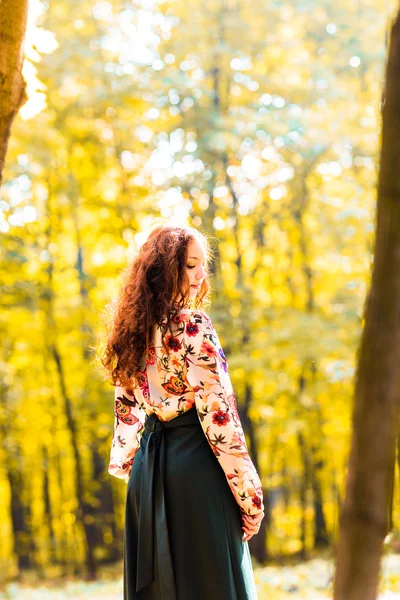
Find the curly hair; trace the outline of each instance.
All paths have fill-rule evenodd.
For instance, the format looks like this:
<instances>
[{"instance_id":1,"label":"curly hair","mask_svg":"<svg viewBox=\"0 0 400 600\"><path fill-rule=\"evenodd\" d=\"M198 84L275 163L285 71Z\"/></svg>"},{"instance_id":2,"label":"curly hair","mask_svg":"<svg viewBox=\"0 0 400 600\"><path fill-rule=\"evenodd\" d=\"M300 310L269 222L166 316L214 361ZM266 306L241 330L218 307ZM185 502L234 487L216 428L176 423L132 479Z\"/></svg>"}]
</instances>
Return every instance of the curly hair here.
<instances>
[{"instance_id":1,"label":"curly hair","mask_svg":"<svg viewBox=\"0 0 400 600\"><path fill-rule=\"evenodd\" d=\"M172 329L173 320L181 309L190 305L190 284L185 270L189 243L194 239L201 242L206 251L207 262L211 261L211 252L207 238L195 229L188 227L159 226L152 231L131 264L123 273L123 282L118 297L111 307L111 322L107 334L107 341L100 358L101 362L110 375L113 384L131 387L134 380L145 367L146 350L152 339L152 332L154 325L161 326L163 341L167 331ZM209 302L210 285L207 274L193 302L193 307L201 309Z\"/></svg>"}]
</instances>

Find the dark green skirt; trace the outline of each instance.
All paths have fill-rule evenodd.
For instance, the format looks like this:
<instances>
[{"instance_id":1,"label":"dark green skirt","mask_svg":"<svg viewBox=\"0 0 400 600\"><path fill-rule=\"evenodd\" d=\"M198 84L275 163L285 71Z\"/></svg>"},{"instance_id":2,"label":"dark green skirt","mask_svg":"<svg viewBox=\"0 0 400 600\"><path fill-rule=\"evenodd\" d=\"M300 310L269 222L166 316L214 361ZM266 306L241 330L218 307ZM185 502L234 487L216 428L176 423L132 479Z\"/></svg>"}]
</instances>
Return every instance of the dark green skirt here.
<instances>
[{"instance_id":1,"label":"dark green skirt","mask_svg":"<svg viewBox=\"0 0 400 600\"><path fill-rule=\"evenodd\" d=\"M141 440L140 448L136 454L127 488L124 542L124 600L257 600L248 542L242 541L240 511L223 472L206 439L195 409L191 410L168 422L161 422L155 414L147 418Z\"/></svg>"}]
</instances>

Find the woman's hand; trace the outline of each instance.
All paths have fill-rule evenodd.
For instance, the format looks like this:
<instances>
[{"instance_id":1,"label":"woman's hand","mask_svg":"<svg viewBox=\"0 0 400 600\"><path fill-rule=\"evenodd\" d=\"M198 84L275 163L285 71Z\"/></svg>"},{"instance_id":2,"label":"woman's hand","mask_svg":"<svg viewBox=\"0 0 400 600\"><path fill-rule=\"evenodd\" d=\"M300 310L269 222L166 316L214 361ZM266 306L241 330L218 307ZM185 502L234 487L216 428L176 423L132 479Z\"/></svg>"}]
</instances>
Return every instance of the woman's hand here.
<instances>
[{"instance_id":1,"label":"woman's hand","mask_svg":"<svg viewBox=\"0 0 400 600\"><path fill-rule=\"evenodd\" d=\"M249 540L253 535L257 534L260 528L261 522L264 517L264 511L256 517L252 517L242 513L241 521L242 519L242 530L244 533L243 541L245 542Z\"/></svg>"}]
</instances>

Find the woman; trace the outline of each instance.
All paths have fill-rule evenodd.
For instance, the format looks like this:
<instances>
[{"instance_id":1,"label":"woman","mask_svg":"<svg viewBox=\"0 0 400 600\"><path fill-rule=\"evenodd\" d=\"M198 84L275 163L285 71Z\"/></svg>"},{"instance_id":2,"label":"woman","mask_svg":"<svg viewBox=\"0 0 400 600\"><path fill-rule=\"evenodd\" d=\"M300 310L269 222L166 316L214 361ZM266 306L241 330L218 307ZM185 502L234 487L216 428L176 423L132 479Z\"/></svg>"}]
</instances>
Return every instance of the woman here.
<instances>
[{"instance_id":1,"label":"woman","mask_svg":"<svg viewBox=\"0 0 400 600\"><path fill-rule=\"evenodd\" d=\"M257 597L247 541L258 532L264 514L261 482L248 453L227 368L227 362L211 320L203 309L210 288L207 274L208 246L205 237L195 229L178 227L157 227L149 236L129 269L117 303L103 361L115 386L115 414L109 473L127 482L124 543L124 600L253 600Z\"/></svg>"}]
</instances>

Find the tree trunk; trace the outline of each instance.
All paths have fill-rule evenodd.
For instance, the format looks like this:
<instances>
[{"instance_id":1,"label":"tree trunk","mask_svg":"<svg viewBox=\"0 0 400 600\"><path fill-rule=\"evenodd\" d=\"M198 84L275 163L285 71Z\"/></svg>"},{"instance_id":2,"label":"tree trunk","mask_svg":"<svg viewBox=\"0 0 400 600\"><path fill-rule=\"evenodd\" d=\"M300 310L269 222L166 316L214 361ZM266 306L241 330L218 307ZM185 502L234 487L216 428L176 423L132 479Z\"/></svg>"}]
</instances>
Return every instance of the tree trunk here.
<instances>
[{"instance_id":1,"label":"tree trunk","mask_svg":"<svg viewBox=\"0 0 400 600\"><path fill-rule=\"evenodd\" d=\"M353 432L346 486L346 493L340 520L340 532L337 553L337 564L334 586L334 600L375 600L377 591L383 542L388 529L388 516L394 468L396 440L399 430L400 400L400 212L400 76L400 12L393 26L386 75L385 100L383 106L382 146L378 190L375 254L371 286L365 309L365 325L361 340L356 380L353 419Z\"/></svg>"},{"instance_id":2,"label":"tree trunk","mask_svg":"<svg viewBox=\"0 0 400 600\"><path fill-rule=\"evenodd\" d=\"M30 524L30 511L23 501L24 479L20 458L20 449L19 445L15 445L11 462L7 462L6 475L9 483L11 500L10 505L12 528L14 538L13 551L17 557L18 567L19 571L30 569L34 564L33 556L35 551Z\"/></svg>"},{"instance_id":3,"label":"tree trunk","mask_svg":"<svg viewBox=\"0 0 400 600\"><path fill-rule=\"evenodd\" d=\"M93 469L93 480L98 483L97 488L94 493L95 505L93 512L97 525L96 534L96 547L102 550L102 563L113 563L121 559L123 550L121 540L123 533L117 526L115 515L115 506L112 487L111 486L106 464L103 455L100 451L100 445L98 441L94 441L94 445L92 453Z\"/></svg>"},{"instance_id":4,"label":"tree trunk","mask_svg":"<svg viewBox=\"0 0 400 600\"><path fill-rule=\"evenodd\" d=\"M21 448L16 438L15 432L10 429L11 416L15 411L15 407L9 406L8 386L0 377L0 437L5 457L4 465L5 475L9 485L10 493L10 505L9 505L13 536L13 551L16 557L19 571L30 569L34 564L35 545L31 527L31 515L30 508L26 499L26 479L24 475ZM9 357L1 356L1 360L6 363Z\"/></svg>"},{"instance_id":5,"label":"tree trunk","mask_svg":"<svg viewBox=\"0 0 400 600\"><path fill-rule=\"evenodd\" d=\"M255 467L259 474L258 445L256 439L254 425L249 415L249 410L252 398L252 387L246 382L245 391L245 402L238 405L238 409L243 428L249 439L249 451ZM263 489L264 500L265 516L261 523L259 532L256 537L250 538L249 545L252 555L261 563L265 563L268 557L266 542L267 527L269 519L269 504L268 491Z\"/></svg>"},{"instance_id":6,"label":"tree trunk","mask_svg":"<svg viewBox=\"0 0 400 600\"><path fill-rule=\"evenodd\" d=\"M77 522L82 524L84 533L86 574L88 579L96 579L96 564L94 552L94 543L91 524L92 518L90 506L86 500L86 494L82 464L82 457L79 451L77 422L73 413L73 404L69 395L62 357L59 348L57 326L54 316L53 257L49 250L50 260L46 268L47 282L41 293L46 326L46 341L50 359L55 363L57 379L63 409L66 419L75 465L75 475L77 506ZM52 226L51 195L49 193L48 204L47 224L44 231L47 249L50 248L52 237Z\"/></svg>"},{"instance_id":7,"label":"tree trunk","mask_svg":"<svg viewBox=\"0 0 400 600\"><path fill-rule=\"evenodd\" d=\"M400 435L399 433L397 440L397 462L399 481L399 485L400 483Z\"/></svg>"},{"instance_id":8,"label":"tree trunk","mask_svg":"<svg viewBox=\"0 0 400 600\"><path fill-rule=\"evenodd\" d=\"M87 512L92 516L87 527L92 543L93 549L99 550L104 562L113 562L121 558L122 548L116 522L111 480L107 472L107 466L100 452L96 429L91 428L88 433L88 440L91 451L91 463L93 467L93 480L90 488L91 492L86 494L88 502ZM86 367L86 376L84 382L83 396L90 399L90 383L92 376L89 362L91 357L90 352L90 347L94 339L94 335L90 324L87 320L92 308L89 300L90 279L85 270L84 259L84 249L82 244L78 208L76 201L79 191L72 173L70 178L73 183L72 187L76 192L71 202L72 213L75 229L77 251L76 262L76 269L78 274L81 306L81 318L80 327L82 335L82 368ZM89 402L88 405L89 409L87 414L88 422L96 424L97 415ZM104 545L104 539L110 540L108 548Z\"/></svg>"},{"instance_id":9,"label":"tree trunk","mask_svg":"<svg viewBox=\"0 0 400 600\"><path fill-rule=\"evenodd\" d=\"M329 546L330 542L324 511L323 490L321 479L325 462L319 455L317 445L312 442L311 447L312 466L311 481L313 493L314 513L314 548L321 549ZM318 432L317 436L313 436L313 442L316 442L323 447L324 443L323 424L321 405L316 397L317 407L318 405L316 419L318 428ZM317 372L316 361L313 360L311 369L314 386L315 386Z\"/></svg>"},{"instance_id":10,"label":"tree trunk","mask_svg":"<svg viewBox=\"0 0 400 600\"><path fill-rule=\"evenodd\" d=\"M65 576L69 575L70 560L71 552L74 556L74 548L70 553L69 540L65 525L64 524L56 538L56 559L55 564L60 565L62 568L60 575ZM55 518L62 521L63 507L66 501L66 496L63 484L63 471L60 453L58 450L52 458L53 464L57 477L56 479L59 490L59 497L60 499L59 504L53 510ZM55 430L55 435L57 435L57 430Z\"/></svg>"},{"instance_id":11,"label":"tree trunk","mask_svg":"<svg viewBox=\"0 0 400 600\"><path fill-rule=\"evenodd\" d=\"M283 460L282 473L281 471L282 484L281 488L285 510L286 514L288 512L290 505L291 493L290 481L288 475L287 458L285 453Z\"/></svg>"},{"instance_id":12,"label":"tree trunk","mask_svg":"<svg viewBox=\"0 0 400 600\"><path fill-rule=\"evenodd\" d=\"M96 575L96 564L93 551L94 549L93 528L91 522L90 506L85 502L83 477L81 459L79 452L76 422L72 413L72 403L67 392L66 385L65 376L60 354L57 347L54 342L50 347L54 361L56 365L61 395L63 402L69 433L70 431L72 449L75 461L76 492L78 504L79 519L83 524L86 546L86 559L87 575L88 579L95 579Z\"/></svg>"},{"instance_id":13,"label":"tree trunk","mask_svg":"<svg viewBox=\"0 0 400 600\"><path fill-rule=\"evenodd\" d=\"M319 477L319 468L314 462L311 473L311 482L313 493L314 517L314 548L319 549L329 547L329 539L323 507L323 500L321 483Z\"/></svg>"},{"instance_id":14,"label":"tree trunk","mask_svg":"<svg viewBox=\"0 0 400 600\"><path fill-rule=\"evenodd\" d=\"M1 0L0 5L0 185L2 181L2 176L12 124L20 108L26 100L26 86L22 75L23 53L23 44L25 36L28 11L28 0Z\"/></svg>"},{"instance_id":15,"label":"tree trunk","mask_svg":"<svg viewBox=\"0 0 400 600\"><path fill-rule=\"evenodd\" d=\"M307 556L307 517L308 493L310 481L310 465L309 452L303 435L300 431L297 436L303 464L303 472L300 484L301 523L301 546L300 555L302 560L306 560Z\"/></svg>"},{"instance_id":16,"label":"tree trunk","mask_svg":"<svg viewBox=\"0 0 400 600\"><path fill-rule=\"evenodd\" d=\"M43 484L43 492L44 514L46 520L46 524L48 528L48 541L49 539L48 551L49 563L54 565L57 561L56 552L56 538L53 525L53 512L51 503L49 473L50 463L47 445L42 445Z\"/></svg>"},{"instance_id":17,"label":"tree trunk","mask_svg":"<svg viewBox=\"0 0 400 600\"><path fill-rule=\"evenodd\" d=\"M306 304L305 309L307 313L312 314L315 310L315 301L313 285L313 270L311 266L310 254L308 246L308 237L304 217L309 201L309 192L307 184L307 176L312 170L317 161L325 151L325 149L309 162L302 176L300 186L300 191L298 195L298 205L293 213L296 222L300 233L300 248L302 260L302 269L305 283L306 293ZM323 464L320 460L316 460L316 449L313 445L311 448L311 462L308 466L313 494L314 518L314 548L322 548L329 545L329 540L326 525L326 521L324 513L322 490L319 475L323 468ZM302 551L304 558L306 553L304 530L305 525L304 514L305 507L303 507L302 528ZM316 358L311 356L308 361L311 365L310 369L314 382L316 375ZM316 408L318 421L321 422L321 407L316 397L315 404L318 408ZM301 492L302 501L306 502L306 494L307 490ZM305 387L305 379L303 374L301 385ZM308 458L308 453L307 457L303 456L303 463ZM321 437L317 442L322 443ZM303 365L303 373L306 371Z\"/></svg>"}]
</instances>

